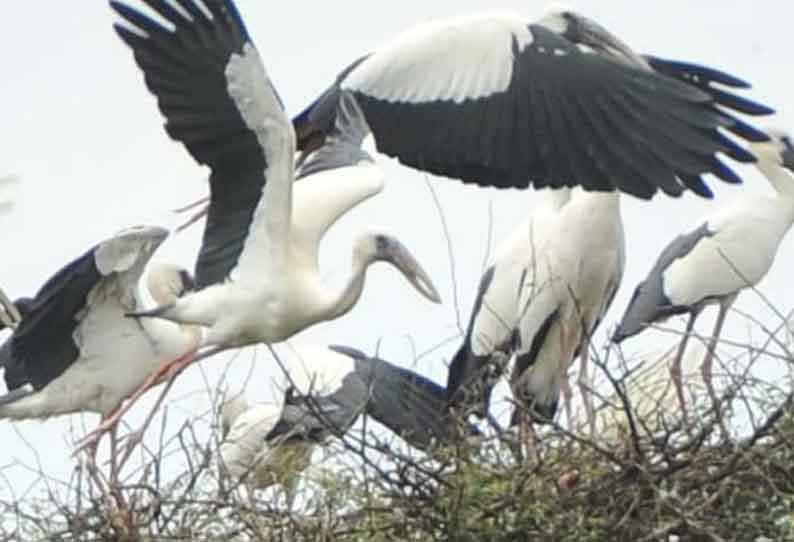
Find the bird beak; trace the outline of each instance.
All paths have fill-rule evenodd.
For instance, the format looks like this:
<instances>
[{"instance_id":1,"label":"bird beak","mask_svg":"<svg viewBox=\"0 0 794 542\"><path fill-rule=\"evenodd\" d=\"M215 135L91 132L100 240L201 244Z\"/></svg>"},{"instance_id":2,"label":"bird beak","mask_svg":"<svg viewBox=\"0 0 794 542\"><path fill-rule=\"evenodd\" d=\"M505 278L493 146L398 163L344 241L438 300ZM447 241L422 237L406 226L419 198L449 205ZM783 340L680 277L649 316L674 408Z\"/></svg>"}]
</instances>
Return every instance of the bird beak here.
<instances>
[{"instance_id":1,"label":"bird beak","mask_svg":"<svg viewBox=\"0 0 794 542\"><path fill-rule=\"evenodd\" d=\"M794 174L794 149L789 138L785 137L783 140L784 148L781 154L782 166L786 168Z\"/></svg>"},{"instance_id":2,"label":"bird beak","mask_svg":"<svg viewBox=\"0 0 794 542\"><path fill-rule=\"evenodd\" d=\"M378 252L380 258L391 263L400 270L414 287L425 297L429 300L435 303L441 303L441 298L431 279L415 258L402 243L393 238L385 236L379 236L378 243Z\"/></svg>"},{"instance_id":3,"label":"bird beak","mask_svg":"<svg viewBox=\"0 0 794 542\"><path fill-rule=\"evenodd\" d=\"M568 19L568 26L564 35L567 39L590 47L595 50L622 62L650 71L651 69L647 61L636 53L627 45L599 24L583 16L573 13Z\"/></svg>"}]
</instances>

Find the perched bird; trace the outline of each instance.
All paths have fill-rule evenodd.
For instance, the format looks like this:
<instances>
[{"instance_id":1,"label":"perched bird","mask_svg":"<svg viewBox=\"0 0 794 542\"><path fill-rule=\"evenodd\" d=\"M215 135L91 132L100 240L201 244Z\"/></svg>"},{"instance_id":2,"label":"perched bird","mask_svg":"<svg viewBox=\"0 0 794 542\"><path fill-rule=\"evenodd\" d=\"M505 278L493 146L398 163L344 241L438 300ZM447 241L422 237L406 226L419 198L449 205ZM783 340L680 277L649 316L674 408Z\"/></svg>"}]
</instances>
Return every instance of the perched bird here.
<instances>
[{"instance_id":1,"label":"perched bird","mask_svg":"<svg viewBox=\"0 0 794 542\"><path fill-rule=\"evenodd\" d=\"M662 352L658 351L638 356L637 361L624 384L624 393L629 403L639 438L654 436L657 432L676 426L680 413L678 397L669 370L677 345ZM613 393L607 398L603 407L598 410L596 420L597 438L613 445L625 445L630 442L631 432L625 405L617 393ZM682 360L682 373L687 383L688 399L693 400L704 391L692 378L699 362L705 353L705 346L696 342L694 348L690 348Z\"/></svg>"},{"instance_id":2,"label":"perched bird","mask_svg":"<svg viewBox=\"0 0 794 542\"><path fill-rule=\"evenodd\" d=\"M681 360L696 319L708 304L718 304L719 310L713 332L703 360L702 373L709 394L717 405L711 378L714 351L728 310L743 289L757 285L770 269L781 241L794 221L794 149L791 138L782 132L770 131L771 141L752 145L751 149L758 157L757 168L769 181L777 194L773 196L745 193L708 216L690 231L675 238L661 253L647 276L637 287L613 337L617 343L639 333L648 326L678 314L689 314L689 319L671 368L680 403L686 414L686 406L681 379Z\"/></svg>"},{"instance_id":3,"label":"perched bird","mask_svg":"<svg viewBox=\"0 0 794 542\"><path fill-rule=\"evenodd\" d=\"M241 395L235 395L223 403L221 411L222 431L224 439L219 449L221 469L229 476L244 483L251 489L265 489L274 485L279 485L284 488L289 503L293 501L299 475L310 465L311 457L317 443L300 432L298 426L290 426L282 417L282 405L271 403L260 403L250 407Z\"/></svg>"},{"instance_id":4,"label":"perched bird","mask_svg":"<svg viewBox=\"0 0 794 542\"><path fill-rule=\"evenodd\" d=\"M512 422L516 424L524 411L534 421L547 422L555 416L561 387L566 394L566 407L571 425L570 392L566 391L568 368L578 353L582 356L581 381L583 395L588 395L586 373L590 339L609 307L621 282L625 263L625 241L620 208L620 194L616 192L587 192L576 188L567 204L557 213L553 226L547 230L550 240L539 250L533 267L527 269L519 293L518 345L511 380L514 398L518 404ZM585 400L589 421L592 427L594 416L591 405Z\"/></svg>"},{"instance_id":5,"label":"perched bird","mask_svg":"<svg viewBox=\"0 0 794 542\"><path fill-rule=\"evenodd\" d=\"M708 198L713 194L700 176L710 173L732 184L741 180L716 157L719 152L739 162L753 162L753 156L719 131L723 129L751 143L766 140L766 136L733 114L766 115L773 110L727 92L723 88L746 88L748 84L730 75L704 66L639 55L597 23L570 10L553 10L534 22L512 13L480 13L427 22L411 27L349 65L326 91L293 120L300 150L308 152L323 145L341 105L352 99L362 111L378 150L411 167L485 186L507 187L582 186L590 190L617 190L647 199L660 189L668 195L680 195L686 188Z\"/></svg>"},{"instance_id":6,"label":"perched bird","mask_svg":"<svg viewBox=\"0 0 794 542\"><path fill-rule=\"evenodd\" d=\"M192 362L222 350L260 342L277 343L316 323L337 318L350 311L362 295L367 267L380 260L393 264L426 298L438 303L439 296L426 273L407 249L395 238L381 234L367 234L355 242L351 278L339 292L331 292L323 282L318 263L318 244L328 228L344 213L383 188L383 171L360 149L361 117L354 101L342 106L330 146L303 165L293 198L295 138L291 124L232 1L204 1L202 7L193 0L183 0L179 10L164 2L148 3L173 28L168 28L123 3L112 1L111 6L129 26L115 24L118 35L129 46L166 120L166 130L171 137L182 142L195 160L210 167L211 196L203 241L195 268L197 292L152 310L134 311L132 316L163 319L206 326L199 352L165 365L154 379L168 372L177 373ZM307 186L304 196L297 194L301 186Z\"/></svg>"},{"instance_id":7,"label":"perched bird","mask_svg":"<svg viewBox=\"0 0 794 542\"><path fill-rule=\"evenodd\" d=\"M453 357L449 367L447 389L450 405L466 414L472 412L484 418L488 412L492 388L515 352L519 311L518 295L527 270L536 267L535 256L550 240L549 230L559 209L570 199L570 188L541 191L540 200L527 217L497 246L492 259L482 276L463 342Z\"/></svg>"},{"instance_id":8,"label":"perched bird","mask_svg":"<svg viewBox=\"0 0 794 542\"><path fill-rule=\"evenodd\" d=\"M0 417L16 419L42 418L83 411L97 412L106 420L163 362L174 359L195 348L201 333L196 327L160 320L136 321L125 316L128 312L171 303L192 289L193 280L187 271L171 264L147 264L169 233L164 228L150 226L139 226L124 230L98 244L60 270L42 286L33 298L16 301L22 315L19 326L0 348L0 366L5 368L4 376L9 392L0 398Z\"/></svg>"}]
</instances>

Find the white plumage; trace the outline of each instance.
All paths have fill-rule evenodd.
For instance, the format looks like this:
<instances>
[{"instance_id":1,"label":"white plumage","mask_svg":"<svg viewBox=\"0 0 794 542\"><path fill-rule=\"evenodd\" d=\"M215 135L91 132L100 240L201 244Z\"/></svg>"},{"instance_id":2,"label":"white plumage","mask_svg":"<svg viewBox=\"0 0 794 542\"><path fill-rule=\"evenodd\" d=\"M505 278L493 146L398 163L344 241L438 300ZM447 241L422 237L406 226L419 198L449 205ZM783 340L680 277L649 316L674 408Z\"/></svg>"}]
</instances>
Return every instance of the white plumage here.
<instances>
[{"instance_id":1,"label":"white plumage","mask_svg":"<svg viewBox=\"0 0 794 542\"><path fill-rule=\"evenodd\" d=\"M580 385L591 425L594 421L592 406L587 388L587 362L590 338L609 307L621 282L625 263L625 241L619 203L620 193L585 192L576 188L567 204L559 211L549 232L550 237L536 257L534 267L527 270L519 297L519 345L511 381L516 399L527 406L532 414L540 420L553 418L561 386L565 397L568 416L571 424L570 392L567 388L567 371L577 351L581 353Z\"/></svg>"},{"instance_id":2,"label":"white plumage","mask_svg":"<svg viewBox=\"0 0 794 542\"><path fill-rule=\"evenodd\" d=\"M681 381L681 361L696 318L708 304L719 304L719 312L703 363L703 376L710 395L716 403L716 397L711 381L711 367L714 351L728 310L740 292L759 283L773 264L778 247L794 221L794 148L789 137L781 132L771 131L772 141L751 145L759 159L757 167L777 192L774 196L743 194L734 201L723 206L700 222L697 227L673 240L662 252L645 280L638 285L613 339L619 342L642 331L647 326L675 314L688 313L690 317L672 367L682 409L686 410Z\"/></svg>"},{"instance_id":3,"label":"white plumage","mask_svg":"<svg viewBox=\"0 0 794 542\"><path fill-rule=\"evenodd\" d=\"M196 327L155 320L140 323L125 316L127 312L172 302L193 286L187 272L173 265L153 264L147 269L148 261L169 233L160 227L136 227L125 230L102 242L62 269L47 282L33 299L20 324L1 349L0 362L5 368L5 379L11 391L0 399L0 416L18 419L47 417L90 410L107 417L163 363L175 359L197 346L200 334Z\"/></svg>"},{"instance_id":4,"label":"white plumage","mask_svg":"<svg viewBox=\"0 0 794 542\"><path fill-rule=\"evenodd\" d=\"M282 406L270 403L261 403L249 406L241 396L235 396L224 403L221 411L224 439L219 449L221 470L227 475L253 489L265 489L275 484L281 485L286 493L288 501L292 501L298 481L299 474L309 466L315 443L305 438L293 438L289 431L274 435L282 416Z\"/></svg>"}]
</instances>

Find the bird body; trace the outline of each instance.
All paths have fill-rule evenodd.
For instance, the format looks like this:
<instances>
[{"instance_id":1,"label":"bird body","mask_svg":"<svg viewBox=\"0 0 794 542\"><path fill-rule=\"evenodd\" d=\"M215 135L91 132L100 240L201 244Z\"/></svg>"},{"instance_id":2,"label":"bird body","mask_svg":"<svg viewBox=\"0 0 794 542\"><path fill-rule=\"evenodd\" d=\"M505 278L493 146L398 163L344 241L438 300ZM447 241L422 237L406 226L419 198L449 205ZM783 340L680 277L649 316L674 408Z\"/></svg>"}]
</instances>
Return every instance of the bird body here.
<instances>
[{"instance_id":1,"label":"bird body","mask_svg":"<svg viewBox=\"0 0 794 542\"><path fill-rule=\"evenodd\" d=\"M405 247L392 237L373 233L360 238L354 247L352 277L340 292L329 292L323 284L317 263L318 244L323 234L343 213L382 189L382 171L355 149L363 139L360 114L354 104L341 103L331 140L299 184L318 185L320 176L331 175L331 180L322 180L321 196L293 209L293 196L295 133L233 2L220 0L205 3L209 14L190 0L183 5L187 15L159 2L153 9L173 25L172 30L122 3L111 1L111 5L137 32L117 24L115 28L124 42L130 46L152 92L156 95L170 135L183 143L198 162L209 165L211 194L202 246L196 265L198 291L173 304L133 314L138 317L156 317L208 327L200 345L207 352L261 342L276 343L317 322L337 318L351 309L361 296L367 267L378 260L394 264L422 294L437 302L438 295L424 271ZM212 28L220 39L204 40L206 27ZM183 113L185 107L194 113L194 120ZM193 67L188 77L183 64ZM198 88L196 80L204 81L205 88Z\"/></svg>"},{"instance_id":2,"label":"bird body","mask_svg":"<svg viewBox=\"0 0 794 542\"><path fill-rule=\"evenodd\" d=\"M126 230L99 244L58 272L31 301L19 326L3 346L1 363L6 369L5 377L11 393L0 398L0 417L20 419L41 418L89 410L107 416L164 362L176 358L195 347L201 334L195 328L165 321L137 322L126 317L126 313L174 300L190 287L190 280L185 271L173 265L153 264L145 271L146 265L154 252L167 236L167 230L155 227L139 227Z\"/></svg>"},{"instance_id":3,"label":"bird body","mask_svg":"<svg viewBox=\"0 0 794 542\"><path fill-rule=\"evenodd\" d=\"M706 305L719 304L719 311L702 366L702 371L707 390L715 405L719 403L711 381L711 364L727 312L741 291L760 282L772 266L780 243L794 220L794 147L788 135L770 130L771 141L751 146L759 159L757 167L767 178L777 192L777 196L744 195L732 203L721 208L707 218L695 229L674 239L662 252L646 278L637 287L613 337L618 343L640 332L651 324L662 321L675 314L689 313L688 323L671 368L681 407L686 418L686 402L683 391L681 364L688 340L696 319Z\"/></svg>"},{"instance_id":4,"label":"bird body","mask_svg":"<svg viewBox=\"0 0 794 542\"><path fill-rule=\"evenodd\" d=\"M541 192L538 204L534 206L528 217L512 230L511 234L497 246L494 255L481 279L464 340L450 363L447 391L453 404L458 405L466 401L466 412L472 407L464 396L473 394L472 401L484 403L474 410L483 417L487 412L490 394L494 379L504 368L514 352L515 334L519 313L518 297L522 281L528 270L534 268L536 255L549 240L548 231L559 210L570 198L570 189L564 188ZM481 386L482 393L465 389L475 384L478 377L483 379Z\"/></svg>"},{"instance_id":5,"label":"bird body","mask_svg":"<svg viewBox=\"0 0 794 542\"><path fill-rule=\"evenodd\" d=\"M237 480L241 480L255 489L265 489L275 484L281 485L289 495L293 494L298 481L298 475L310 465L311 456L316 444L308 439L296 438L279 423L282 419L282 406L270 403L261 403L249 406L238 396L223 405L222 418L224 428L224 439L219 450L221 466L228 475ZM239 412L229 412L236 403L240 403Z\"/></svg>"},{"instance_id":6,"label":"bird body","mask_svg":"<svg viewBox=\"0 0 794 542\"><path fill-rule=\"evenodd\" d=\"M620 193L587 192L577 188L567 204L561 208L549 233L551 240L537 256L534 268L528 270L521 288L519 302L519 343L511 381L515 396L527 405L542 419L551 419L556 411L561 384L567 383L567 370L578 352L583 360L581 372L585 373L590 337L608 309L621 282L625 264L625 239L620 210Z\"/></svg>"}]
</instances>

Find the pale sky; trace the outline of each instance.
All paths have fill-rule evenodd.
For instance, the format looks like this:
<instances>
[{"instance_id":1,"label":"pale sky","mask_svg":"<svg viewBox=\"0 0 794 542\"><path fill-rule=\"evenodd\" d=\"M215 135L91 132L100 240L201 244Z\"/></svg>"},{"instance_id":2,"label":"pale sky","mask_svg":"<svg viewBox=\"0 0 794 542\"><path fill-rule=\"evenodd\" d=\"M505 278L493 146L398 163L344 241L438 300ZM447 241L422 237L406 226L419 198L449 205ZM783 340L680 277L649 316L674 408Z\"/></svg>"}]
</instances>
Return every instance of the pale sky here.
<instances>
[{"instance_id":1,"label":"pale sky","mask_svg":"<svg viewBox=\"0 0 794 542\"><path fill-rule=\"evenodd\" d=\"M3 104L0 175L14 173L22 178L16 209L1 217L5 258L2 287L13 297L33 294L56 270L100 240L125 227L141 223L175 226L180 220L169 211L204 195L207 171L197 167L182 146L165 136L161 117L128 50L110 29L115 17L105 2L49 2L34 0L16 3L0 21L4 76L0 91ZM446 241L423 175L380 156L387 173L387 189L355 211L331 231L322 247L322 266L332 286L346 279L353 240L361 230L376 226L400 237L430 273L445 300L442 306L431 305L392 270L380 265L370 272L362 302L345 318L316 326L294 338L296 342L344 344L372 352L379 341L382 357L399 364L411 365L414 351L423 352L458 332ZM736 0L642 2L581 0L567 4L600 22L639 52L707 64L746 79L756 86L749 96L776 108L780 114L762 123L794 130L788 98L794 95L794 79L790 43L794 6L779 0L753 4ZM239 8L270 75L291 115L297 112L328 85L342 67L407 26L427 19L502 7L536 19L547 3L528 1L477 2L470 0L423 2L281 2L276 11L270 1L238 0ZM493 208L493 239L501 239L526 215L533 202L533 191L499 191L465 187L457 181L433 179L452 235L461 323L466 324L488 247L489 206ZM600 343L622 313L635 284L642 279L665 244L714 207L747 191L768 191L770 186L753 168L737 168L747 184L734 188L709 179L717 196L714 203L688 195L676 201L661 196L648 203L625 197L623 211L627 241L627 265L623 285L598 334ZM11 423L0 420L0 467L16 461L35 462L21 435L38 451L49 475L64 478L74 465L66 436L76 417L40 422ZM207 392L191 393L205 386L201 369L192 367L175 385L170 422L175 429L185 417L206 411ZM790 287L794 241L789 237L779 252L780 257L760 288L784 312L794 307L794 288ZM170 239L154 258L193 267L201 226ZM261 348L247 392L248 400L267 399L265 378L277 370ZM447 361L460 341L456 339L419 362L418 369L443 384ZM627 352L666 348L673 336L649 332L624 344ZM234 389L242 387L250 369L251 352L245 352L231 365L227 384ZM749 291L735 305L774 325L771 312ZM727 319L725 338L747 340L747 323L735 315ZM207 381L214 386L227 363L212 358L201 365ZM2 473L18 490L34 477L23 468L2 469ZM146 412L146 400L129 417L139 422ZM704 332L711 331L712 311L697 326ZM90 429L99 417L86 414L82 419ZM0 499L7 488L0 482Z\"/></svg>"}]
</instances>

